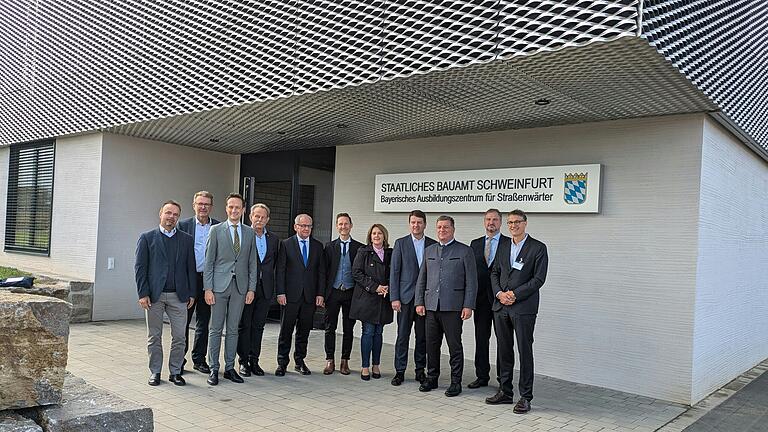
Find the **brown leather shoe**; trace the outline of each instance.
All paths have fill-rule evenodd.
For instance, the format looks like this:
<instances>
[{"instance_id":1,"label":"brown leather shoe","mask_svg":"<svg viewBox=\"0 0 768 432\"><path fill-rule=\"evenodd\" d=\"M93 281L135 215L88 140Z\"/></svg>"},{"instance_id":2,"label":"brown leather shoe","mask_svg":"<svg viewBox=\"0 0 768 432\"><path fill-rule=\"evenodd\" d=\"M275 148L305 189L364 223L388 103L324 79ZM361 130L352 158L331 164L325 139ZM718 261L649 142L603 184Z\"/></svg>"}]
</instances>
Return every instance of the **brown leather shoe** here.
<instances>
[{"instance_id":1,"label":"brown leather shoe","mask_svg":"<svg viewBox=\"0 0 768 432\"><path fill-rule=\"evenodd\" d=\"M518 401L513 408L513 412L516 414L523 414L529 412L531 409L530 401L526 399L521 397Z\"/></svg>"},{"instance_id":2,"label":"brown leather shoe","mask_svg":"<svg viewBox=\"0 0 768 432\"><path fill-rule=\"evenodd\" d=\"M340 369L339 369L341 374L345 375L349 375L350 374L349 361L345 359L342 359L341 362Z\"/></svg>"},{"instance_id":3,"label":"brown leather shoe","mask_svg":"<svg viewBox=\"0 0 768 432\"><path fill-rule=\"evenodd\" d=\"M327 362L323 372L324 375L331 375L335 370L335 364L334 360L327 360Z\"/></svg>"}]
</instances>

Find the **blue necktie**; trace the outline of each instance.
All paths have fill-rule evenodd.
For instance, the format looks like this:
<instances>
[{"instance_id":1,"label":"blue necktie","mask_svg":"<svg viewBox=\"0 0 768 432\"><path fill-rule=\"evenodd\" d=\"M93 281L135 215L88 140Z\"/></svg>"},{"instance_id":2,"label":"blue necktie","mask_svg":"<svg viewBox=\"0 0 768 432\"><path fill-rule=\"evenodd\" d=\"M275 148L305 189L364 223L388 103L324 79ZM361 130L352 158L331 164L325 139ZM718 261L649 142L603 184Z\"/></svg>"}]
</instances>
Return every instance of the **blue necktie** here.
<instances>
[{"instance_id":1,"label":"blue necktie","mask_svg":"<svg viewBox=\"0 0 768 432\"><path fill-rule=\"evenodd\" d=\"M343 247L342 252L342 256L346 256L347 252L347 242L342 242Z\"/></svg>"},{"instance_id":2,"label":"blue necktie","mask_svg":"<svg viewBox=\"0 0 768 432\"><path fill-rule=\"evenodd\" d=\"M301 240L302 246L302 254L305 267L307 266L308 262L308 256L306 240Z\"/></svg>"}]
</instances>

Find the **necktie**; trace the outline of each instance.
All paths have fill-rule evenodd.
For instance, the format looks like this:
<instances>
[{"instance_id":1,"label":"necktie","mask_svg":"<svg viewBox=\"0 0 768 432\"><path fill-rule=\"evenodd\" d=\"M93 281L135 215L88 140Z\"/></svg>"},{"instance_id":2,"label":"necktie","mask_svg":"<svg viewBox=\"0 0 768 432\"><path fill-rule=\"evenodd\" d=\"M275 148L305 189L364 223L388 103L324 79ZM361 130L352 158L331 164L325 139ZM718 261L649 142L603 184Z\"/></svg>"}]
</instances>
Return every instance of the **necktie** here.
<instances>
[{"instance_id":1,"label":"necktie","mask_svg":"<svg viewBox=\"0 0 768 432\"><path fill-rule=\"evenodd\" d=\"M347 242L342 242L342 256L346 256L347 254Z\"/></svg>"},{"instance_id":2,"label":"necktie","mask_svg":"<svg viewBox=\"0 0 768 432\"><path fill-rule=\"evenodd\" d=\"M235 256L239 255L240 249L240 241L237 227L239 226L237 224L233 224L234 232L233 249Z\"/></svg>"},{"instance_id":3,"label":"necktie","mask_svg":"<svg viewBox=\"0 0 768 432\"><path fill-rule=\"evenodd\" d=\"M307 266L308 262L308 258L307 243L306 245L307 240L301 240L302 246L302 252L303 260L305 267Z\"/></svg>"},{"instance_id":4,"label":"necktie","mask_svg":"<svg viewBox=\"0 0 768 432\"><path fill-rule=\"evenodd\" d=\"M487 265L490 265L491 261L491 246L492 238L486 238L484 254Z\"/></svg>"}]
</instances>

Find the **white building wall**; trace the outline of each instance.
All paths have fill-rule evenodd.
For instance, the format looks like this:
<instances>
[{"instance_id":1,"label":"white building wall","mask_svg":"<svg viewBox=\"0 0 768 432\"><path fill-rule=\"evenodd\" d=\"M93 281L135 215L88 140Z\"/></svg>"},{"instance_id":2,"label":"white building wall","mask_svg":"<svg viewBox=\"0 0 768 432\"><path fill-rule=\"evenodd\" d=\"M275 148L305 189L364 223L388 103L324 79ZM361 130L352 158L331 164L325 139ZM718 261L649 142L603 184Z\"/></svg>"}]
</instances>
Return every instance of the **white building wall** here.
<instances>
[{"instance_id":1,"label":"white building wall","mask_svg":"<svg viewBox=\"0 0 768 432\"><path fill-rule=\"evenodd\" d=\"M191 203L195 192L204 189L214 194L214 217L222 221L225 215L223 200L228 193L238 190L240 156L215 152L123 136L106 134L103 141L101 203L94 294L94 320L107 320L142 317L143 313L138 306L134 275L134 259L136 242L140 234L159 225L159 206L169 198L182 203L182 219L194 215ZM107 270L108 257L114 257L115 265L114 270Z\"/></svg>"},{"instance_id":2,"label":"white building wall","mask_svg":"<svg viewBox=\"0 0 768 432\"><path fill-rule=\"evenodd\" d=\"M693 305L696 277L697 227L703 115L643 119L380 143L337 147L334 212L348 211L355 219L353 235L361 241L372 222L383 222L394 238L407 234L406 213L373 213L374 181L375 174L597 163L603 164L602 206L600 214L532 214L528 226L530 234L548 244L550 261L548 280L541 291L541 307L537 322L535 350L536 373L684 403L691 401L691 367L693 348ZM466 243L483 234L481 213L455 214L457 239ZM469 322L464 325L464 356L470 360L474 355L473 327ZM393 343L396 325L386 326L385 339ZM434 237L435 214L428 214L428 234Z\"/></svg>"},{"instance_id":3,"label":"white building wall","mask_svg":"<svg viewBox=\"0 0 768 432\"><path fill-rule=\"evenodd\" d=\"M93 282L95 269L101 166L101 133L57 139L55 148L54 189L53 194L50 257L0 251L0 265L15 267L29 271L62 276L68 278ZM3 205L0 215L0 241L4 246L8 175L10 147L2 147L0 151L0 201Z\"/></svg>"},{"instance_id":4,"label":"white building wall","mask_svg":"<svg viewBox=\"0 0 768 432\"><path fill-rule=\"evenodd\" d=\"M701 198L699 221L699 244L695 306L692 400L697 401L714 391L742 372L760 362L768 356L768 253L768 164L713 121L708 119L705 123L702 156Z\"/></svg>"}]
</instances>

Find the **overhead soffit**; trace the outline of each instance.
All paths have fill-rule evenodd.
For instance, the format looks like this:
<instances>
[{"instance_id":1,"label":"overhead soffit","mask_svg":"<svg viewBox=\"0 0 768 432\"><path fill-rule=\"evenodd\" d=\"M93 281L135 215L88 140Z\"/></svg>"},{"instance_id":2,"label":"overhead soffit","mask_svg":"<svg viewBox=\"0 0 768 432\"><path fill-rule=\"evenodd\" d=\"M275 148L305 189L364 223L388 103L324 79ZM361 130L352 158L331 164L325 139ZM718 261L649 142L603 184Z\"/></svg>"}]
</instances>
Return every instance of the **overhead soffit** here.
<instances>
[{"instance_id":1,"label":"overhead soffit","mask_svg":"<svg viewBox=\"0 0 768 432\"><path fill-rule=\"evenodd\" d=\"M419 0L236 0L225 2L194 0L171 2L50 0L43 2L25 1L0 4L0 145L45 137L84 132L151 120L348 88L496 61L637 34L638 0L585 0L564 2L559 0L465 0L445 1Z\"/></svg>"},{"instance_id":2,"label":"overhead soffit","mask_svg":"<svg viewBox=\"0 0 768 432\"><path fill-rule=\"evenodd\" d=\"M503 60L303 95L103 129L108 132L230 153L243 153L310 148L509 129L528 128L616 119L698 112L716 111L717 107L644 40L636 37L623 37L613 41L528 56L516 56ZM547 100L549 105L536 105L537 100Z\"/></svg>"}]
</instances>

